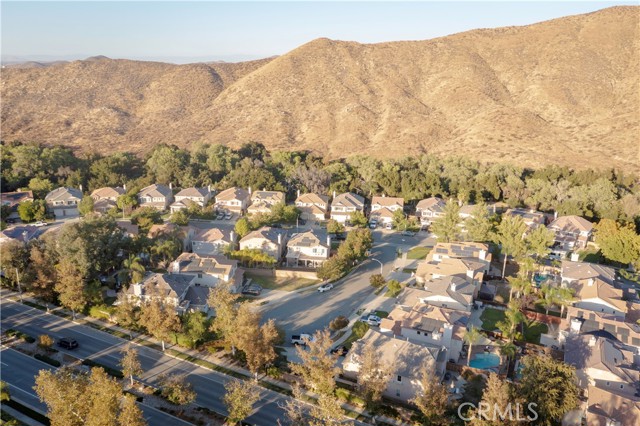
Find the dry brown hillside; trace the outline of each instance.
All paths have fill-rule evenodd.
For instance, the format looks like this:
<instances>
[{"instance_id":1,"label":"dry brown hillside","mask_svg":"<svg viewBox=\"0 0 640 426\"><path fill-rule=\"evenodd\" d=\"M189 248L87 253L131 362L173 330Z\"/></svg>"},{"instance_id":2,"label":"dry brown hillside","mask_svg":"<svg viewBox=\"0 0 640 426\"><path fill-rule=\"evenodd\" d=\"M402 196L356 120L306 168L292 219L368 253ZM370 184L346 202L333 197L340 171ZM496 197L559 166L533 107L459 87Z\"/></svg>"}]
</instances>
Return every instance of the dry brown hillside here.
<instances>
[{"instance_id":1,"label":"dry brown hillside","mask_svg":"<svg viewBox=\"0 0 640 426\"><path fill-rule=\"evenodd\" d=\"M589 14L568 17L528 26L473 31L425 41L366 44L318 39L277 58L238 64L202 64L182 65L102 59L38 68L2 70L2 139L30 139L107 152L117 150L145 151L161 141L186 146L197 140L237 145L250 140L260 141L271 149L308 149L333 157L367 154L383 157L423 153L460 154L486 161L511 161L532 167L552 163L581 167L619 167L631 171L640 171L640 7L616 7Z\"/></svg>"}]
</instances>

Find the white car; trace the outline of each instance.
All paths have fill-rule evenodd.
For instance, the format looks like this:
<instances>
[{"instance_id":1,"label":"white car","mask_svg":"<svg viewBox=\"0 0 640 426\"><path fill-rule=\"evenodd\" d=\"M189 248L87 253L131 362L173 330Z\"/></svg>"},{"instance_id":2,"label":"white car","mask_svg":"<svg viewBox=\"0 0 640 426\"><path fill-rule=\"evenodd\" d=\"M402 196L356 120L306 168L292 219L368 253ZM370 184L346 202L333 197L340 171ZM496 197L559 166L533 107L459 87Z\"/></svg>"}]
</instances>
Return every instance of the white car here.
<instances>
[{"instance_id":1,"label":"white car","mask_svg":"<svg viewBox=\"0 0 640 426\"><path fill-rule=\"evenodd\" d=\"M42 221L38 221L33 224L33 225L37 227L47 226L48 225L47 222Z\"/></svg>"},{"instance_id":2,"label":"white car","mask_svg":"<svg viewBox=\"0 0 640 426\"><path fill-rule=\"evenodd\" d=\"M321 285L318 289L318 292L322 293L330 290L334 288L333 284L329 283Z\"/></svg>"},{"instance_id":3,"label":"white car","mask_svg":"<svg viewBox=\"0 0 640 426\"><path fill-rule=\"evenodd\" d=\"M366 321L365 322L371 326L379 326L381 321L381 318L376 315L369 315Z\"/></svg>"}]
</instances>

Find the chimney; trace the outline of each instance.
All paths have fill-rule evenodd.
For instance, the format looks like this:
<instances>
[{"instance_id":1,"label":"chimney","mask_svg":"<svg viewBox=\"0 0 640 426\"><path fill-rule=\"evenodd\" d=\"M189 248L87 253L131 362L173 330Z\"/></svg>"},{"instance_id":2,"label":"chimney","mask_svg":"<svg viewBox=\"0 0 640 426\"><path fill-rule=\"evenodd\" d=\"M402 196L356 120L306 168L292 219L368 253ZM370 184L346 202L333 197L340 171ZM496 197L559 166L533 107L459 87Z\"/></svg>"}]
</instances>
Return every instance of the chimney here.
<instances>
[{"instance_id":1,"label":"chimney","mask_svg":"<svg viewBox=\"0 0 640 426\"><path fill-rule=\"evenodd\" d=\"M336 192L334 189L333 193L333 197L335 200L336 196Z\"/></svg>"},{"instance_id":2,"label":"chimney","mask_svg":"<svg viewBox=\"0 0 640 426\"><path fill-rule=\"evenodd\" d=\"M588 281L587 285L589 286L593 286L594 283L594 279L592 278L591 277Z\"/></svg>"},{"instance_id":3,"label":"chimney","mask_svg":"<svg viewBox=\"0 0 640 426\"><path fill-rule=\"evenodd\" d=\"M179 261L174 261L173 263L172 261L171 268L172 272L177 273L181 272L180 271L180 265Z\"/></svg>"},{"instance_id":4,"label":"chimney","mask_svg":"<svg viewBox=\"0 0 640 426\"><path fill-rule=\"evenodd\" d=\"M83 186L80 184L79 186L80 192L83 192Z\"/></svg>"},{"instance_id":5,"label":"chimney","mask_svg":"<svg viewBox=\"0 0 640 426\"><path fill-rule=\"evenodd\" d=\"M252 194L252 190L251 187L248 187L249 196L250 195Z\"/></svg>"},{"instance_id":6,"label":"chimney","mask_svg":"<svg viewBox=\"0 0 640 426\"><path fill-rule=\"evenodd\" d=\"M571 256L571 261L576 262L580 261L579 260L579 253L572 253Z\"/></svg>"},{"instance_id":7,"label":"chimney","mask_svg":"<svg viewBox=\"0 0 640 426\"><path fill-rule=\"evenodd\" d=\"M452 282L451 286L451 290L455 292L456 290L457 292L457 284L456 282Z\"/></svg>"},{"instance_id":8,"label":"chimney","mask_svg":"<svg viewBox=\"0 0 640 426\"><path fill-rule=\"evenodd\" d=\"M123 189L125 192L125 194L127 190L126 186L126 182L124 185L123 183Z\"/></svg>"},{"instance_id":9,"label":"chimney","mask_svg":"<svg viewBox=\"0 0 640 426\"><path fill-rule=\"evenodd\" d=\"M327 241L326 239L327 245L327 247L330 248L331 246L331 238L328 234L327 237Z\"/></svg>"},{"instance_id":10,"label":"chimney","mask_svg":"<svg viewBox=\"0 0 640 426\"><path fill-rule=\"evenodd\" d=\"M480 250L479 253L479 259L484 260L486 260L486 253L488 253L484 250Z\"/></svg>"},{"instance_id":11,"label":"chimney","mask_svg":"<svg viewBox=\"0 0 640 426\"><path fill-rule=\"evenodd\" d=\"M172 184L172 182L170 182L169 185L169 189L173 190L171 189L173 189Z\"/></svg>"},{"instance_id":12,"label":"chimney","mask_svg":"<svg viewBox=\"0 0 640 426\"><path fill-rule=\"evenodd\" d=\"M282 244L282 234L280 233L278 233L277 237L278 245L281 246Z\"/></svg>"},{"instance_id":13,"label":"chimney","mask_svg":"<svg viewBox=\"0 0 640 426\"><path fill-rule=\"evenodd\" d=\"M232 243L235 241L235 232L232 230L230 233L230 239Z\"/></svg>"},{"instance_id":14,"label":"chimney","mask_svg":"<svg viewBox=\"0 0 640 426\"><path fill-rule=\"evenodd\" d=\"M211 186L210 183L207 187L208 192L211 193Z\"/></svg>"},{"instance_id":15,"label":"chimney","mask_svg":"<svg viewBox=\"0 0 640 426\"><path fill-rule=\"evenodd\" d=\"M297 198L301 197L300 196L300 191L298 188L297 193Z\"/></svg>"},{"instance_id":16,"label":"chimney","mask_svg":"<svg viewBox=\"0 0 640 426\"><path fill-rule=\"evenodd\" d=\"M557 219L558 215L558 212L556 211L554 211L554 220Z\"/></svg>"},{"instance_id":17,"label":"chimney","mask_svg":"<svg viewBox=\"0 0 640 426\"><path fill-rule=\"evenodd\" d=\"M383 192L382 197L385 198L386 196L385 192L384 194Z\"/></svg>"},{"instance_id":18,"label":"chimney","mask_svg":"<svg viewBox=\"0 0 640 426\"><path fill-rule=\"evenodd\" d=\"M588 343L589 347L594 347L596 344L597 340L595 336L591 336Z\"/></svg>"},{"instance_id":19,"label":"chimney","mask_svg":"<svg viewBox=\"0 0 640 426\"><path fill-rule=\"evenodd\" d=\"M140 283L135 283L131 285L133 286L133 291L134 295L140 297L142 294L142 284Z\"/></svg>"}]
</instances>

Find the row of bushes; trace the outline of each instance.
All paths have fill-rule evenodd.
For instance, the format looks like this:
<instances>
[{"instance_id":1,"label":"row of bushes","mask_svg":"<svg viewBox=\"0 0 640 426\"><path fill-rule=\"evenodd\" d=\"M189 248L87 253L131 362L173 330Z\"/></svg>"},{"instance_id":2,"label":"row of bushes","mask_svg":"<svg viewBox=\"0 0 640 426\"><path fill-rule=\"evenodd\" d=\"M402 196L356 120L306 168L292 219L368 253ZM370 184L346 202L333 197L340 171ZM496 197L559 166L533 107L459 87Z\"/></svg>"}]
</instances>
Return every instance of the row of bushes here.
<instances>
[{"instance_id":1,"label":"row of bushes","mask_svg":"<svg viewBox=\"0 0 640 426\"><path fill-rule=\"evenodd\" d=\"M33 357L39 360L55 367L60 367L61 363L58 361L45 355L37 354L36 353Z\"/></svg>"},{"instance_id":2,"label":"row of bushes","mask_svg":"<svg viewBox=\"0 0 640 426\"><path fill-rule=\"evenodd\" d=\"M98 319L102 319L107 321L111 321L111 318L116 314L116 308L112 306L102 305L94 305L89 308L89 314L90 316Z\"/></svg>"},{"instance_id":3,"label":"row of bushes","mask_svg":"<svg viewBox=\"0 0 640 426\"><path fill-rule=\"evenodd\" d=\"M123 373L120 370L108 367L102 364L96 362L90 359L87 359L83 360L82 364L91 367L99 367L105 370L106 373L118 379L123 379L124 377Z\"/></svg>"},{"instance_id":4,"label":"row of bushes","mask_svg":"<svg viewBox=\"0 0 640 426\"><path fill-rule=\"evenodd\" d=\"M37 340L35 338L19 331L13 329L9 329L5 332L7 336L12 337L14 336L19 338L28 343L33 343Z\"/></svg>"}]
</instances>

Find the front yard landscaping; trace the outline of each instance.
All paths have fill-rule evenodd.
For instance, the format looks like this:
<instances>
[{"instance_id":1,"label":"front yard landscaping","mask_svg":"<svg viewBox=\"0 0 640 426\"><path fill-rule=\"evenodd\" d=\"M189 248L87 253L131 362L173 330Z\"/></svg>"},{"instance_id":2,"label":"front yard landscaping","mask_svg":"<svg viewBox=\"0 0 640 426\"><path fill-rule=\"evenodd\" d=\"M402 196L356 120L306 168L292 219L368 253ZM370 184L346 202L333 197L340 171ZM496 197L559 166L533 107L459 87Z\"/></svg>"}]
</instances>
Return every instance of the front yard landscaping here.
<instances>
[{"instance_id":1,"label":"front yard landscaping","mask_svg":"<svg viewBox=\"0 0 640 426\"><path fill-rule=\"evenodd\" d=\"M300 278L291 278L257 275L259 274L253 274L249 272L245 272L245 276L251 279L253 283L256 283L266 289L286 291L292 291L313 285L319 283L319 280L315 280Z\"/></svg>"},{"instance_id":2,"label":"front yard landscaping","mask_svg":"<svg viewBox=\"0 0 640 426\"><path fill-rule=\"evenodd\" d=\"M427 255L431 250L431 248L425 247L412 247L407 254L407 259L418 260L425 259Z\"/></svg>"}]
</instances>

